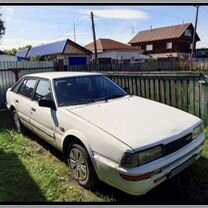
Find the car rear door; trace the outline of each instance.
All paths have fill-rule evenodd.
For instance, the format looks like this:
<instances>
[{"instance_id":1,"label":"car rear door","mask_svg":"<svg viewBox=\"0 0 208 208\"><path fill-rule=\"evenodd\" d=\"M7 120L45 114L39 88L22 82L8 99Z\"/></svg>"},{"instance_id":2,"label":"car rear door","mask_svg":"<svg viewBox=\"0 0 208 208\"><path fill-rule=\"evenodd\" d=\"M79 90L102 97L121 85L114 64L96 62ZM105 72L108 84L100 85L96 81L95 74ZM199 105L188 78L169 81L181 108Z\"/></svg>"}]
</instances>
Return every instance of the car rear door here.
<instances>
[{"instance_id":1,"label":"car rear door","mask_svg":"<svg viewBox=\"0 0 208 208\"><path fill-rule=\"evenodd\" d=\"M41 99L53 99L52 94L50 80L46 79L39 79L38 83L35 90L33 99L31 103L30 110L30 121L32 125L33 131L39 135L42 138L51 144L55 144L55 127L57 123L56 115L56 111L52 109L47 107L43 107L39 106L38 101Z\"/></svg>"},{"instance_id":2,"label":"car rear door","mask_svg":"<svg viewBox=\"0 0 208 208\"><path fill-rule=\"evenodd\" d=\"M29 128L31 128L30 121L30 109L31 99L33 95L33 93L37 80L38 79L32 78L25 78L18 89L17 93L14 93L14 98L15 108L20 119L23 124L24 125Z\"/></svg>"}]
</instances>

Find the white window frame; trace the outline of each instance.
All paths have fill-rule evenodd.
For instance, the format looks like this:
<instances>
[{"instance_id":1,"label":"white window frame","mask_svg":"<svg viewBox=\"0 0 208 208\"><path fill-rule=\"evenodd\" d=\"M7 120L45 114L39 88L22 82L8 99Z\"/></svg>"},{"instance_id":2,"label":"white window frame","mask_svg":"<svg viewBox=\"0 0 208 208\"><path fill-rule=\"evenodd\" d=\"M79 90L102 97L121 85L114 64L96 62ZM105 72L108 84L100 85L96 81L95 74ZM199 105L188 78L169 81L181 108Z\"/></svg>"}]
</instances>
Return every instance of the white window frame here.
<instances>
[{"instance_id":1,"label":"white window frame","mask_svg":"<svg viewBox=\"0 0 208 208\"><path fill-rule=\"evenodd\" d=\"M148 44L150 45L146 45L146 51L152 51L153 49L153 44Z\"/></svg>"},{"instance_id":2,"label":"white window frame","mask_svg":"<svg viewBox=\"0 0 208 208\"><path fill-rule=\"evenodd\" d=\"M166 49L172 49L172 47L173 43L171 42L167 42L166 45Z\"/></svg>"}]
</instances>

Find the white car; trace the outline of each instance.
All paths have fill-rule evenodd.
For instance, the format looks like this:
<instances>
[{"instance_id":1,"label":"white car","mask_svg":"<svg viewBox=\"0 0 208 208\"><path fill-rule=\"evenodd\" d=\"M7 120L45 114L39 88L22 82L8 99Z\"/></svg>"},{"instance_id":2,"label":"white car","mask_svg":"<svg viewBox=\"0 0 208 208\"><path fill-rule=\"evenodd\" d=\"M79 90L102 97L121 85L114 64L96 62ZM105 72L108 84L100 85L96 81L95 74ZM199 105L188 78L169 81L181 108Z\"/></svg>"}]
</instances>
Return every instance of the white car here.
<instances>
[{"instance_id":1,"label":"white car","mask_svg":"<svg viewBox=\"0 0 208 208\"><path fill-rule=\"evenodd\" d=\"M201 156L202 151L205 138L203 131L202 122L199 118L177 109L154 101L135 96L128 95L124 90L112 81L100 73L60 72L51 72L47 73L40 73L27 75L20 79L13 87L8 90L6 95L7 101L7 106L11 113L13 124L17 131L20 132L27 128L35 133L62 152L68 164L72 171L74 177L81 186L88 187L93 186L98 179L123 191L133 195L140 195L144 194L162 182L172 177L190 165Z\"/></svg>"}]
</instances>

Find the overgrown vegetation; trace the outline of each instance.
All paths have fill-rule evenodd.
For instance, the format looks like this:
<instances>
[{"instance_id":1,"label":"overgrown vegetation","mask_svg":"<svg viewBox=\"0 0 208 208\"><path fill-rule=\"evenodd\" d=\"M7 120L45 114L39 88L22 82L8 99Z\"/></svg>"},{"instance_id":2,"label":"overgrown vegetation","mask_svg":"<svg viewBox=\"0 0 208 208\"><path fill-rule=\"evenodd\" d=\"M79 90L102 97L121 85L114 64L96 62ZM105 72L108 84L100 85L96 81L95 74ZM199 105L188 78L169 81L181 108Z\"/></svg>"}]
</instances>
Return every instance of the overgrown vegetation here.
<instances>
[{"instance_id":1,"label":"overgrown vegetation","mask_svg":"<svg viewBox=\"0 0 208 208\"><path fill-rule=\"evenodd\" d=\"M14 48L10 49L6 49L5 48L4 53L8 55L15 56L18 50L22 50L29 49L33 46L31 45L27 45L25 46L17 48L19 49Z\"/></svg>"},{"instance_id":2,"label":"overgrown vegetation","mask_svg":"<svg viewBox=\"0 0 208 208\"><path fill-rule=\"evenodd\" d=\"M178 175L162 184L144 196L138 197L131 196L102 183L90 190L85 189L81 187L72 179L71 174L68 168L65 164L62 159L61 153L56 150L39 138L31 134L24 136L15 132L10 130L9 117L8 112L0 112L0 202L42 202L46 201L57 202L100 202L146 204L173 204L206 203L208 200L208 141L206 141L202 158L197 161L194 165ZM206 129L206 134L208 138L208 129Z\"/></svg>"}]
</instances>

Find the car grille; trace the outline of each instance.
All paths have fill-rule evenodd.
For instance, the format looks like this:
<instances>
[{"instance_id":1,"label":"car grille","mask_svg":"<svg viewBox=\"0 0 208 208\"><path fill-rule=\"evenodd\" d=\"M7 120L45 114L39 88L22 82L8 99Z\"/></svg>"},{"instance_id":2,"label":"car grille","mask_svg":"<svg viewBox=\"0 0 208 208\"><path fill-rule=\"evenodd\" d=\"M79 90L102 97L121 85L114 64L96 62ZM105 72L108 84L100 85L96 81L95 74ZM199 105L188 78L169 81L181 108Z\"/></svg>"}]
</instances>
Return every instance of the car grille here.
<instances>
[{"instance_id":1,"label":"car grille","mask_svg":"<svg viewBox=\"0 0 208 208\"><path fill-rule=\"evenodd\" d=\"M182 137L181 138L169 143L165 145L164 144L163 152L164 150L163 154L166 155L170 154L178 150L188 144L192 141L192 133L190 133Z\"/></svg>"}]
</instances>

